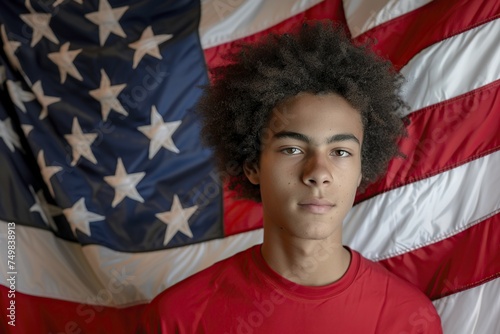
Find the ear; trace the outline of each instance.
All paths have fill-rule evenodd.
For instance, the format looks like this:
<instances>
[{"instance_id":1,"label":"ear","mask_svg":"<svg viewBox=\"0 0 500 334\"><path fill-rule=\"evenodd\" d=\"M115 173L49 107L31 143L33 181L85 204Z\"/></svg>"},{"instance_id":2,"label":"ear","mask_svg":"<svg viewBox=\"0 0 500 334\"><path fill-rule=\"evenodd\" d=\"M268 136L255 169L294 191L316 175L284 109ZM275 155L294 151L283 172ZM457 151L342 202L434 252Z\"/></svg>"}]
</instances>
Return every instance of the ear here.
<instances>
[{"instance_id":1,"label":"ear","mask_svg":"<svg viewBox=\"0 0 500 334\"><path fill-rule=\"evenodd\" d=\"M260 171L259 166L255 163L246 162L243 167L245 175L252 184L256 185L260 184Z\"/></svg>"},{"instance_id":2,"label":"ear","mask_svg":"<svg viewBox=\"0 0 500 334\"><path fill-rule=\"evenodd\" d=\"M358 188L359 187L362 180L362 174L360 173L357 184Z\"/></svg>"}]
</instances>

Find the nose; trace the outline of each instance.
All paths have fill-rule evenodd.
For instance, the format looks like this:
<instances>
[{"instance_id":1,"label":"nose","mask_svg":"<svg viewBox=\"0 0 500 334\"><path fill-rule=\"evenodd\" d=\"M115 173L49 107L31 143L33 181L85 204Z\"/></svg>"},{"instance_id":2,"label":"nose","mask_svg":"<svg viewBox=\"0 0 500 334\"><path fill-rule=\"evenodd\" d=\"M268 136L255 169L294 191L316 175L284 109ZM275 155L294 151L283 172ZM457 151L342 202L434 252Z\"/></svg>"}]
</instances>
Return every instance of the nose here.
<instances>
[{"instance_id":1,"label":"nose","mask_svg":"<svg viewBox=\"0 0 500 334\"><path fill-rule=\"evenodd\" d=\"M328 185L333 182L333 177L330 169L328 163L329 165L328 157L323 156L319 154L314 153L309 156L306 161L304 166L302 178L304 183L309 186L324 186Z\"/></svg>"}]
</instances>

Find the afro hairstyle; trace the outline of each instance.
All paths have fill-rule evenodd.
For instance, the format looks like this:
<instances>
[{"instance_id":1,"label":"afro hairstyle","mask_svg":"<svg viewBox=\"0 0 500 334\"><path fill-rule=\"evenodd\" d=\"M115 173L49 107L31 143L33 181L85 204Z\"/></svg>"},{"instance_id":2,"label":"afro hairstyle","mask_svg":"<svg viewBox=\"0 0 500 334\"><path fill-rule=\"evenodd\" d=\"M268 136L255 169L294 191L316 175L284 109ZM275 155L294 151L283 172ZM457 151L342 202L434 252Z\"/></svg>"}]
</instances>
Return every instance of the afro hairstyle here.
<instances>
[{"instance_id":1,"label":"afro hairstyle","mask_svg":"<svg viewBox=\"0 0 500 334\"><path fill-rule=\"evenodd\" d=\"M288 99L302 92L317 94L335 93L347 100L361 115L364 132L364 138L361 152L362 172L361 190L386 171L389 160L399 154L397 140L406 133L401 111L408 107L399 95L404 78L395 71L390 62L381 58L369 50L369 45L354 45L341 26L330 21L308 21L295 28L291 33L267 35L256 43L239 45L238 50L224 56L225 63L210 70L212 83L204 88L204 93L197 106L202 122L202 139L213 151L222 178L228 182L229 189L235 190L238 196L261 202L260 187L253 184L246 178L243 168L245 163L259 163L262 135L274 109Z\"/></svg>"}]
</instances>

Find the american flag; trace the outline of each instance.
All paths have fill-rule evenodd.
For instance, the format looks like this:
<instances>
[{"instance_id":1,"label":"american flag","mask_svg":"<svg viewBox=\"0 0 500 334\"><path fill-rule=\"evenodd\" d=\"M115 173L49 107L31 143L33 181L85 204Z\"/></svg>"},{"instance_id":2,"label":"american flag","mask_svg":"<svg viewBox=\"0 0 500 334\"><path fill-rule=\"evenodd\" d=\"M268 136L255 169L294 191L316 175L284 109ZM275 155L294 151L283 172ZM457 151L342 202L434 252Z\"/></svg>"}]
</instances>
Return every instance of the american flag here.
<instances>
[{"instance_id":1,"label":"american flag","mask_svg":"<svg viewBox=\"0 0 500 334\"><path fill-rule=\"evenodd\" d=\"M500 2L473 0L372 1L368 0L215 0L129 1L107 0L12 0L0 2L0 190L0 298L2 311L0 333L133 333L143 306L166 288L216 262L262 241L262 216L259 204L235 198L220 182L209 151L199 143L199 124L194 108L201 91L199 87L208 83L207 68L221 64L221 55L242 41L253 42L269 32L285 32L305 19L331 19L345 24L356 43L370 42L377 53L389 59L406 78L404 96L410 107L408 136L399 143L407 159L393 159L385 176L358 196L344 227L345 243L421 288L432 300L442 318L445 333L500 333L500 26Z\"/></svg>"}]
</instances>

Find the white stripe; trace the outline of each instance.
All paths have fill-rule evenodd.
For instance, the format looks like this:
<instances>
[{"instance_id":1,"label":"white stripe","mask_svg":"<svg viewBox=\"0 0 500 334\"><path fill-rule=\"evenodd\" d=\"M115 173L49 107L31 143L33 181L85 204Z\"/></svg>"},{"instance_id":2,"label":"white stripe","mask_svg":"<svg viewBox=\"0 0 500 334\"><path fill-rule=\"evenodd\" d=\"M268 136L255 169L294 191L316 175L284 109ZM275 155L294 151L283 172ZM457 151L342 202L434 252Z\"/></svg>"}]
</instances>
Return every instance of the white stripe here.
<instances>
[{"instance_id":1,"label":"white stripe","mask_svg":"<svg viewBox=\"0 0 500 334\"><path fill-rule=\"evenodd\" d=\"M127 306L148 301L169 286L221 260L249 247L262 242L262 229L189 246L146 253L127 253L117 252L101 246L93 245L85 246L62 240L54 236L50 231L19 225L15 226L16 238L16 290L26 294L83 303L113 306ZM0 245L7 245L7 223L0 220ZM0 261L1 273L0 284L7 286L7 261Z\"/></svg>"},{"instance_id":2,"label":"white stripe","mask_svg":"<svg viewBox=\"0 0 500 334\"><path fill-rule=\"evenodd\" d=\"M456 234L480 222L500 210L500 198L498 194L500 183L500 174L497 169L500 164L500 150L489 155L437 175L379 195L363 202L353 208L345 220L344 229L344 242L360 252L369 259L379 260L401 254L441 240Z\"/></svg>"},{"instance_id":3,"label":"white stripe","mask_svg":"<svg viewBox=\"0 0 500 334\"><path fill-rule=\"evenodd\" d=\"M433 0L413 0L409 1L393 0L344 0L343 5L348 27L353 38L377 26L414 10L432 1Z\"/></svg>"},{"instance_id":4,"label":"white stripe","mask_svg":"<svg viewBox=\"0 0 500 334\"><path fill-rule=\"evenodd\" d=\"M500 18L492 21L428 47L415 56L401 71L408 81L404 88L403 97L408 103L413 111L453 98L493 82L500 79Z\"/></svg>"},{"instance_id":5,"label":"white stripe","mask_svg":"<svg viewBox=\"0 0 500 334\"><path fill-rule=\"evenodd\" d=\"M500 277L494 280L471 289L448 296L433 302L438 312L441 316L444 334L475 334L500 333L500 298Z\"/></svg>"},{"instance_id":6,"label":"white stripe","mask_svg":"<svg viewBox=\"0 0 500 334\"><path fill-rule=\"evenodd\" d=\"M282 0L278 1L254 0L249 1L241 0L207 0L202 2L202 11L199 29L202 47L205 49L218 45L230 42L259 32L269 28L287 19L296 15L321 2L323 0Z\"/></svg>"},{"instance_id":7,"label":"white stripe","mask_svg":"<svg viewBox=\"0 0 500 334\"><path fill-rule=\"evenodd\" d=\"M166 288L222 259L262 241L262 230L251 231L226 238L184 247L147 253L125 253L113 251L104 247L95 245L83 246L58 239L51 232L35 228L16 225L16 245L18 268L17 289L27 294L84 303L123 306L148 301ZM500 199L497 194L500 175L494 167L500 165L500 151L444 173L377 196L354 207L347 218L344 234L345 242L369 258L376 260L399 254L453 235L480 221L500 208ZM0 244L6 244L7 224L0 221ZM1 284L6 285L5 275L1 275ZM5 261L1 261L2 271L6 272Z\"/></svg>"}]
</instances>

